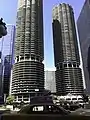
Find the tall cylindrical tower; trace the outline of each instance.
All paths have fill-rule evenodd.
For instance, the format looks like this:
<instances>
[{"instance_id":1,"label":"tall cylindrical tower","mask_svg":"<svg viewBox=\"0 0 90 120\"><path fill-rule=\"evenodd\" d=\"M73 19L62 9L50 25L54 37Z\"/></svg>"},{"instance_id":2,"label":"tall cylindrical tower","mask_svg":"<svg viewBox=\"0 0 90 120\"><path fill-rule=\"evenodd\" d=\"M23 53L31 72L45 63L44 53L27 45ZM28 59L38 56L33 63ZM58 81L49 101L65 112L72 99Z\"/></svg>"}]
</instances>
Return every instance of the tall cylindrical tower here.
<instances>
[{"instance_id":1,"label":"tall cylindrical tower","mask_svg":"<svg viewBox=\"0 0 90 120\"><path fill-rule=\"evenodd\" d=\"M56 75L56 84L57 92L60 94L65 94L69 93L78 94L82 94L83 92L83 85L81 69L79 68L80 62L78 46L76 31L75 25L74 16L73 10L71 6L67 4L63 3L58 5L53 8L53 31L54 55L55 59Z\"/></svg>"},{"instance_id":2,"label":"tall cylindrical tower","mask_svg":"<svg viewBox=\"0 0 90 120\"><path fill-rule=\"evenodd\" d=\"M36 91L42 92L44 88L44 66L43 62L44 58L44 54L43 35L43 1L41 0L19 0L18 3L17 19L16 26L16 33L15 52L15 63L13 66L12 85L12 87L11 94L15 96L15 100L18 101L30 101L30 96L34 96L36 93Z\"/></svg>"}]
</instances>

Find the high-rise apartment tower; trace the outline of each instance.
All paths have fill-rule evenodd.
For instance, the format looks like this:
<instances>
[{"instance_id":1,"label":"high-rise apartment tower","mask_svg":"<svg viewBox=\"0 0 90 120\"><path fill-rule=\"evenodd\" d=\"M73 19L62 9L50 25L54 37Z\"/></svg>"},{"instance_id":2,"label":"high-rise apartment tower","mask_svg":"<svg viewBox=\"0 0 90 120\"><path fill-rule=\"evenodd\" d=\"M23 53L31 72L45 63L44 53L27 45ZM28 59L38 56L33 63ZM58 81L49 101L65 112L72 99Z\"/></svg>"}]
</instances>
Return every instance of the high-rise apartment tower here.
<instances>
[{"instance_id":1,"label":"high-rise apartment tower","mask_svg":"<svg viewBox=\"0 0 90 120\"><path fill-rule=\"evenodd\" d=\"M74 17L74 13L72 7L68 4L63 3L58 5L53 8L53 31L54 55L55 59L56 75L56 85L57 93L64 95L69 93L76 94L83 94L83 86L82 73L80 67L79 69L80 62L78 46L76 31Z\"/></svg>"},{"instance_id":2,"label":"high-rise apartment tower","mask_svg":"<svg viewBox=\"0 0 90 120\"><path fill-rule=\"evenodd\" d=\"M15 100L19 102L20 101L26 101L26 102L30 101L30 97L34 96L36 93L37 90L39 93L43 91L44 87L44 66L43 62L44 58L43 41L43 1L41 0L19 0L18 3L17 19L16 26L16 32L15 51L15 63L13 66L12 81L12 85L11 94L15 96Z\"/></svg>"}]
</instances>

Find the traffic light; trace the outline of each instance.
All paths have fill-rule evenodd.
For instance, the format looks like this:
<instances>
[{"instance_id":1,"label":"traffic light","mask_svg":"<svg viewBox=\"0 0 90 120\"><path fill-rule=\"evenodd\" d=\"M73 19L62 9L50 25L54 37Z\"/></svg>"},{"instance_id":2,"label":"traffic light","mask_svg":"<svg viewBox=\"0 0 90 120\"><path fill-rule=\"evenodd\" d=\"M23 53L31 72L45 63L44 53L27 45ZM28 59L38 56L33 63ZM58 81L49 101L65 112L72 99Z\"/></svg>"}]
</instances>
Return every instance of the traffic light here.
<instances>
[{"instance_id":1,"label":"traffic light","mask_svg":"<svg viewBox=\"0 0 90 120\"><path fill-rule=\"evenodd\" d=\"M6 35L7 35L7 30L6 23L4 23L2 17L0 20L0 38L1 38Z\"/></svg>"}]
</instances>

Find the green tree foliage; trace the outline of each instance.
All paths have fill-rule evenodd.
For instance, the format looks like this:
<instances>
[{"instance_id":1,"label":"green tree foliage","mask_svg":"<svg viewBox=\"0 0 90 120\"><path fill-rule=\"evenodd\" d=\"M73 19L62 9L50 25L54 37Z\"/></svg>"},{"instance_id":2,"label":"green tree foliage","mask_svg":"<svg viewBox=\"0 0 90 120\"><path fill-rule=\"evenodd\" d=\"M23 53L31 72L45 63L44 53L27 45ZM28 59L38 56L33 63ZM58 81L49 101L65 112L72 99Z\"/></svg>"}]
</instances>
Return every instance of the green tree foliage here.
<instances>
[{"instance_id":1,"label":"green tree foliage","mask_svg":"<svg viewBox=\"0 0 90 120\"><path fill-rule=\"evenodd\" d=\"M15 98L15 97L11 95L12 96L8 96L6 99L6 104L11 104L9 105L13 104L13 102Z\"/></svg>"}]
</instances>

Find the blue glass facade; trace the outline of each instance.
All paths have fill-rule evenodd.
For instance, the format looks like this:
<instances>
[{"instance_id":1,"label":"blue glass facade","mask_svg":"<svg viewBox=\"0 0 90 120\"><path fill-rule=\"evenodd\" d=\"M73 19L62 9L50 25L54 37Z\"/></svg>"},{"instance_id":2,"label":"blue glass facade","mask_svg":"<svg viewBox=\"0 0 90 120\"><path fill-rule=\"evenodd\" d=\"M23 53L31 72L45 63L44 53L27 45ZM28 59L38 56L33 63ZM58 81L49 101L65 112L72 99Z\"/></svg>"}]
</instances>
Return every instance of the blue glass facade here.
<instances>
[{"instance_id":1,"label":"blue glass facade","mask_svg":"<svg viewBox=\"0 0 90 120\"><path fill-rule=\"evenodd\" d=\"M3 70L1 74L3 75L2 79L3 83L3 94L4 94L8 95L9 93L10 79L11 73L11 69L12 65L14 62L14 47L15 33L15 26L13 25L7 25L7 35L3 37L0 41L0 49L2 53L2 57L3 63L2 62L3 66Z\"/></svg>"}]
</instances>

